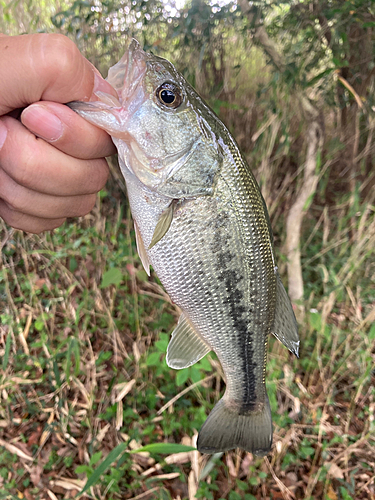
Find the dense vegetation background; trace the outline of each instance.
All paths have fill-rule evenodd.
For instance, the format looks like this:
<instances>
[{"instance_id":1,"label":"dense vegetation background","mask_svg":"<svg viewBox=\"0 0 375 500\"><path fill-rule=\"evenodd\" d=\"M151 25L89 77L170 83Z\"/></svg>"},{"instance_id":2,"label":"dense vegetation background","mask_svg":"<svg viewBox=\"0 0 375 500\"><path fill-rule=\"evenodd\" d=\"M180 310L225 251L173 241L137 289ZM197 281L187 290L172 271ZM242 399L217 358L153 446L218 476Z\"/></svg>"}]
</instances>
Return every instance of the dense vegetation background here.
<instances>
[{"instance_id":1,"label":"dense vegetation background","mask_svg":"<svg viewBox=\"0 0 375 500\"><path fill-rule=\"evenodd\" d=\"M374 347L375 335L375 226L374 151L375 105L374 78L375 4L370 0L259 1L211 2L202 0L172 1L8 1L0 0L0 31L7 34L58 32L68 35L103 74L120 58L132 35L151 51L170 59L205 98L233 132L261 186L271 216L281 273L296 307L300 325L301 357L297 361L277 341L271 341L267 381L274 421L274 449L267 459L259 459L239 450L211 457L186 449L179 453L165 443L195 444L197 432L222 391L221 367L212 353L192 368L175 372L165 365L165 350L178 313L154 275L148 280L136 254L133 229L125 194L113 160L114 177L99 197L96 209L82 220L71 220L51 234L35 236L12 230L1 223L0 324L0 499L68 499L85 489L80 498L111 499L318 499L375 499ZM140 453L131 453L142 446L160 443L159 447Z\"/></svg>"}]
</instances>

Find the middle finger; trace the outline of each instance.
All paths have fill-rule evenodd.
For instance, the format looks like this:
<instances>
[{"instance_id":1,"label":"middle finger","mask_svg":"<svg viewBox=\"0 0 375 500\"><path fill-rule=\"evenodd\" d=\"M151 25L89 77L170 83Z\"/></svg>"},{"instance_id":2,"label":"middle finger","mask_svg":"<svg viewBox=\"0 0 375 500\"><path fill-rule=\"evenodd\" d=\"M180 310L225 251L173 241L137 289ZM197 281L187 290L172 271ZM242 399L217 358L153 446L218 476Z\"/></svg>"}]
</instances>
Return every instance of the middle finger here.
<instances>
[{"instance_id":1,"label":"middle finger","mask_svg":"<svg viewBox=\"0 0 375 500\"><path fill-rule=\"evenodd\" d=\"M13 118L5 116L0 119L8 130L7 137L0 151L0 166L16 183L37 192L49 195L64 196L82 195L96 193L104 186L108 175L108 166L104 158L87 160L79 159L64 153L45 141L38 138L19 122Z\"/></svg>"}]
</instances>

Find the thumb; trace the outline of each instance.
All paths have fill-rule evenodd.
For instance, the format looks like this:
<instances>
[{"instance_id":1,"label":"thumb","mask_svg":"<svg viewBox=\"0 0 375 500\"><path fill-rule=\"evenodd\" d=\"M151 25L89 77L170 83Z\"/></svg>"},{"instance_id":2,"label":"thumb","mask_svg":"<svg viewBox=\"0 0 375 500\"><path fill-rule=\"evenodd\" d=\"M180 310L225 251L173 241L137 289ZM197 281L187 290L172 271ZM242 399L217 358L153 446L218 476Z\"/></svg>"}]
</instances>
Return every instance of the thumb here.
<instances>
[{"instance_id":1,"label":"thumb","mask_svg":"<svg viewBox=\"0 0 375 500\"><path fill-rule=\"evenodd\" d=\"M111 94L117 97L115 90L105 81L87 59L83 57L74 43L67 37L57 34L35 34L31 35L11 36L0 36L0 116L14 110L42 100L46 100L63 103L75 100L90 100L93 96L93 92L100 90Z\"/></svg>"}]
</instances>

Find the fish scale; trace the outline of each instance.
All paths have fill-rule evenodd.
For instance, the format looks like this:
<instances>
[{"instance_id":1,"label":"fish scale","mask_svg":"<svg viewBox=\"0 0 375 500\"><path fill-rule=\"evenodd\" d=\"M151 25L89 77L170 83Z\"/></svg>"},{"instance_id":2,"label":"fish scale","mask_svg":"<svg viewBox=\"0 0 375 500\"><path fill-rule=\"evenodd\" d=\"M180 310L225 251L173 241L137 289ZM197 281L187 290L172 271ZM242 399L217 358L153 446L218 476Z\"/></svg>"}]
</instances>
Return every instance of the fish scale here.
<instances>
[{"instance_id":1,"label":"fish scale","mask_svg":"<svg viewBox=\"0 0 375 500\"><path fill-rule=\"evenodd\" d=\"M262 200L249 197L245 189L238 191L239 176L245 177L248 185L252 183L251 175L242 160L224 166L213 197L186 201L183 207L175 212L172 224L167 234L149 253L151 263L171 298L190 319L198 331L217 354L225 372L229 372L241 362L245 370L235 370L235 377L227 377L227 388L226 397L245 407L264 401L265 391L264 387L265 355L267 339L273 320L276 281L272 265L264 266L263 262L272 262L269 233L255 225L255 217L249 217L248 205L257 206L257 212L264 210ZM139 205L139 190L144 189L147 195L142 198L149 201L152 193L134 179L126 184L131 187L128 192L132 213L137 223L146 247L152 236L152 231L160 214L155 212L153 221L149 216L149 203ZM246 328L246 337L237 339L247 347L241 357L233 346L233 337L241 337L245 332L239 332L239 327ZM241 323L240 313L245 314L250 305L256 313L249 312ZM255 380L259 380L257 390L248 391ZM223 213L226 213L227 223L223 225ZM240 276L241 260L245 266ZM259 235L263 236L264 242L259 244ZM225 261L228 265L225 279ZM231 315L230 301L231 297L233 310ZM237 226L237 231L233 233L233 226ZM229 210L228 198L232 200ZM244 221L239 227L238 220ZM233 263L228 262L228 254ZM239 286L236 280L242 280ZM253 345L258 346L254 352ZM233 190L238 194L233 196Z\"/></svg>"},{"instance_id":2,"label":"fish scale","mask_svg":"<svg viewBox=\"0 0 375 500\"><path fill-rule=\"evenodd\" d=\"M179 369L191 366L212 350L216 353L223 369L226 383L225 393L215 406L199 432L197 447L200 452L213 453L239 447L261 456L269 452L272 444L272 419L265 383L268 337L271 332L293 352L298 355L299 342L296 322L289 299L281 282L274 259L272 233L265 203L255 179L228 130L208 106L168 61L143 51L134 40L121 60L109 70L108 80L117 90L119 99L99 93L100 103L69 103L77 113L110 133L118 151L120 166L125 179L131 211L134 218L138 252L148 274L152 266L172 300L182 312L167 349L167 362L170 367ZM163 102L163 89L168 89L168 100Z\"/></svg>"}]
</instances>

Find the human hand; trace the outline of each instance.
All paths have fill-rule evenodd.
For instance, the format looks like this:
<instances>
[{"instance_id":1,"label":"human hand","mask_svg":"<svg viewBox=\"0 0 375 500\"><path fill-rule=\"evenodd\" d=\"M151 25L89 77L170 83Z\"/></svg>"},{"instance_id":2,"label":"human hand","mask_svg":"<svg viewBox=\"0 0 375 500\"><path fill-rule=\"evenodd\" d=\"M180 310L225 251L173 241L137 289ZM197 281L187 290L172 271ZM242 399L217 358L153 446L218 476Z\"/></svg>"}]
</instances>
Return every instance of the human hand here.
<instances>
[{"instance_id":1,"label":"human hand","mask_svg":"<svg viewBox=\"0 0 375 500\"><path fill-rule=\"evenodd\" d=\"M108 176L108 167L104 157L115 153L115 148L109 136L103 131L87 122L62 103L78 100L97 100L93 94L97 89L118 96L110 85L102 79L96 69L81 54L72 41L61 35L36 34L32 35L10 36L0 35L0 215L7 223L15 228L34 233L59 227L67 217L85 215L94 207L96 194L104 185ZM18 109L24 108L19 122L14 116Z\"/></svg>"}]
</instances>

